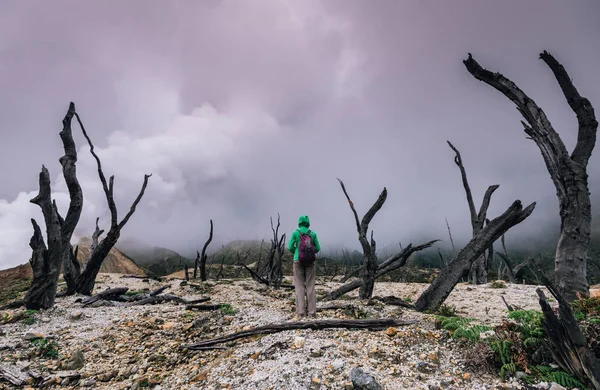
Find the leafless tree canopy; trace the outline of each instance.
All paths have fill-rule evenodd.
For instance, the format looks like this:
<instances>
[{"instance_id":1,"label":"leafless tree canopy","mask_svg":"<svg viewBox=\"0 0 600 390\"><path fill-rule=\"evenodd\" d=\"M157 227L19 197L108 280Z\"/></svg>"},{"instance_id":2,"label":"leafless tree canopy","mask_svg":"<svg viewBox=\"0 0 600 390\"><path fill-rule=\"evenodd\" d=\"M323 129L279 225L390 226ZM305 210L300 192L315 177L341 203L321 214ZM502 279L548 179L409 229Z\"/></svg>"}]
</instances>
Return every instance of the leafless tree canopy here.
<instances>
[{"instance_id":1,"label":"leafless tree canopy","mask_svg":"<svg viewBox=\"0 0 600 390\"><path fill-rule=\"evenodd\" d=\"M463 186L465 191L470 214L473 237L483 229L491 199L492 194L499 188L499 185L493 185L489 186L484 195L482 203L478 212L476 209L471 190L467 177L466 170L464 166L460 152L450 141L446 141L455 154L454 162L460 169ZM473 284L483 284L487 282L487 270L485 254L483 254L474 262L470 272L470 278Z\"/></svg>"},{"instance_id":2,"label":"leafless tree canopy","mask_svg":"<svg viewBox=\"0 0 600 390\"><path fill-rule=\"evenodd\" d=\"M104 239L98 242L98 238L102 233L97 224L94 236L96 241L90 249L90 254L81 273L77 278L75 287L75 291L82 294L89 295L92 293L97 275L104 260L118 240L120 236L121 230L127 223L135 211L145 192L151 174L144 175L142 187L138 195L132 204L128 212L123 219L119 222L118 217L118 213L114 197L114 176L110 177L108 183L103 172L100 159L95 152L93 143L87 133L79 115L75 113L76 117L84 135L90 147L90 151L97 163L98 173L107 201L111 216L111 223L110 228Z\"/></svg>"},{"instance_id":3,"label":"leafless tree canopy","mask_svg":"<svg viewBox=\"0 0 600 390\"><path fill-rule=\"evenodd\" d=\"M370 223L377 212L381 209L387 198L387 190L385 187L378 198L360 221L353 203L350 198L343 182L338 179L340 185L354 216L359 239L365 258L365 266L362 272L362 283L359 292L360 299L368 299L372 297L375 279L378 268L378 261L376 253L376 243L373 237L373 231L371 231L370 242L367 238L367 235Z\"/></svg>"},{"instance_id":4,"label":"leafless tree canopy","mask_svg":"<svg viewBox=\"0 0 600 390\"><path fill-rule=\"evenodd\" d=\"M591 229L591 205L587 177L587 165L595 145L598 125L592 105L588 99L580 95L564 67L548 51L543 51L539 56L552 71L569 105L576 114L579 128L576 146L570 156L560 137L541 108L512 81L500 74L485 69L469 54L464 63L468 71L477 79L486 83L502 93L515 104L525 120L521 122L526 133L538 146L556 189L559 202L559 213L561 220L561 234L558 242L555 260L555 271L558 278L557 288L569 302L577 299L577 292L587 296L589 287L586 276L586 261Z\"/></svg>"}]
</instances>

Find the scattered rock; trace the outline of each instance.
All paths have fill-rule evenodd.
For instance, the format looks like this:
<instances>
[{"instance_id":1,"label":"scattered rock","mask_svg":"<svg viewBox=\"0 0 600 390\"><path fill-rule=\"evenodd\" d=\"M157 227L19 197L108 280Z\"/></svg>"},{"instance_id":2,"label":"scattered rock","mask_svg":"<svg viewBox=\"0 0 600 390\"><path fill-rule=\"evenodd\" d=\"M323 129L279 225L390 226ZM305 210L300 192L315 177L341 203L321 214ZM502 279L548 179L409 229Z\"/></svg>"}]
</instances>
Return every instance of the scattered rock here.
<instances>
[{"instance_id":1,"label":"scattered rock","mask_svg":"<svg viewBox=\"0 0 600 390\"><path fill-rule=\"evenodd\" d=\"M77 370L83 368L85 363L84 355L82 349L78 349L74 351L74 352L64 365L65 370Z\"/></svg>"},{"instance_id":2,"label":"scattered rock","mask_svg":"<svg viewBox=\"0 0 600 390\"><path fill-rule=\"evenodd\" d=\"M71 313L70 317L69 317L71 321L77 321L81 319L83 315L84 314L80 311L77 311L72 314Z\"/></svg>"},{"instance_id":3,"label":"scattered rock","mask_svg":"<svg viewBox=\"0 0 600 390\"><path fill-rule=\"evenodd\" d=\"M38 340L36 339L41 339L45 338L45 336L41 334L27 332L24 336L24 340L29 341Z\"/></svg>"},{"instance_id":4,"label":"scattered rock","mask_svg":"<svg viewBox=\"0 0 600 390\"><path fill-rule=\"evenodd\" d=\"M359 390L383 390L383 388L373 376L363 371L361 368L356 367L351 370L350 376L354 389Z\"/></svg>"},{"instance_id":5,"label":"scattered rock","mask_svg":"<svg viewBox=\"0 0 600 390\"><path fill-rule=\"evenodd\" d=\"M342 369L344 367L345 363L344 361L340 359L337 359L333 361L332 366L334 370L338 371Z\"/></svg>"},{"instance_id":6,"label":"scattered rock","mask_svg":"<svg viewBox=\"0 0 600 390\"><path fill-rule=\"evenodd\" d=\"M566 388L559 384L554 382L552 382L550 386L549 390L567 390Z\"/></svg>"},{"instance_id":7,"label":"scattered rock","mask_svg":"<svg viewBox=\"0 0 600 390\"><path fill-rule=\"evenodd\" d=\"M306 339L303 337L295 337L293 345L294 348L298 349L303 347L306 343Z\"/></svg>"}]
</instances>

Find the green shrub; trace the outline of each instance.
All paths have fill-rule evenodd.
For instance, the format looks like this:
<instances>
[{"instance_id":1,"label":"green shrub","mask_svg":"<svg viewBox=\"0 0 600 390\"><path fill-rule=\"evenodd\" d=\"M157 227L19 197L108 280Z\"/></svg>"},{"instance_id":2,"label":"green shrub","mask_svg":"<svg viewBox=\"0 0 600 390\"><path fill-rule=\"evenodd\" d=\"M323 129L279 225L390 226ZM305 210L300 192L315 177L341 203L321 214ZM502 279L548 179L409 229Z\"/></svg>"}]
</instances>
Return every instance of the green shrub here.
<instances>
[{"instance_id":1,"label":"green shrub","mask_svg":"<svg viewBox=\"0 0 600 390\"><path fill-rule=\"evenodd\" d=\"M507 288L507 286L505 282L501 280L496 280L490 283L490 288L497 289Z\"/></svg>"},{"instance_id":2,"label":"green shrub","mask_svg":"<svg viewBox=\"0 0 600 390\"><path fill-rule=\"evenodd\" d=\"M52 341L46 338L37 339L31 340L32 345L37 348L37 354L46 358L59 358L58 348L58 344L56 341Z\"/></svg>"},{"instance_id":3,"label":"green shrub","mask_svg":"<svg viewBox=\"0 0 600 390\"><path fill-rule=\"evenodd\" d=\"M443 304L438 307L438 308L436 312L439 316L448 317L453 317L457 315L456 312L456 308L451 305Z\"/></svg>"},{"instance_id":4,"label":"green shrub","mask_svg":"<svg viewBox=\"0 0 600 390\"><path fill-rule=\"evenodd\" d=\"M25 324L30 325L34 324L36 320L36 316L38 313L38 311L36 310L26 310L25 312L25 316L22 321Z\"/></svg>"},{"instance_id":5,"label":"green shrub","mask_svg":"<svg viewBox=\"0 0 600 390\"><path fill-rule=\"evenodd\" d=\"M225 315L233 315L237 313L237 309L235 308L230 304L224 304L220 306L221 312L221 313Z\"/></svg>"}]
</instances>

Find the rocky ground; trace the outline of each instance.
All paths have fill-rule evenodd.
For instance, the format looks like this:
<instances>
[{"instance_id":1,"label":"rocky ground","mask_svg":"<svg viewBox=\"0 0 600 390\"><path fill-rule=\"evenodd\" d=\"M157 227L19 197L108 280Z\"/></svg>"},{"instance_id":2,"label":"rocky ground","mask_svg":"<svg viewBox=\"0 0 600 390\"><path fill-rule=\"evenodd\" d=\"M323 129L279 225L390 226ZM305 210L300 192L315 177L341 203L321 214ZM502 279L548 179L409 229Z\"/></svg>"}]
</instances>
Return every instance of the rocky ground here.
<instances>
[{"instance_id":1,"label":"rocky ground","mask_svg":"<svg viewBox=\"0 0 600 390\"><path fill-rule=\"evenodd\" d=\"M186 310L184 305L169 302L156 305L124 307L82 307L77 296L58 299L56 306L48 311L27 315L24 319L0 328L0 366L30 367L51 378L45 388L65 388L86 387L100 389L353 389L350 374L357 366L387 389L522 389L517 383L503 383L498 376L472 373L464 367L460 346L443 330L435 330L433 316L381 304L365 306L355 301L356 291L333 303L357 305L358 312L325 310L318 313L318 318L350 318L366 314L370 317L399 317L419 320L418 324L378 331L356 330L289 331L239 340L228 345L226 350L194 351L179 349L182 345L251 327L290 320L293 314L293 292L289 290L271 291L251 280L209 282L201 288L186 285L179 280L160 281L125 278L117 274L100 274L96 292L111 287L128 287L130 291L153 290L163 285L171 285L167 292L188 299L211 297L210 303L230 303L234 310L199 312ZM497 324L506 318L506 309L501 297L525 309L539 309L534 286L510 285L504 289L493 289L488 285L475 287L461 284L451 294L446 303L456 307L460 315L472 317L485 324ZM416 300L426 284L376 283L375 295ZM327 283L318 286L318 291L324 293L339 284ZM0 319L18 315L19 310L0 313ZM0 380L0 388L14 388Z\"/></svg>"}]
</instances>

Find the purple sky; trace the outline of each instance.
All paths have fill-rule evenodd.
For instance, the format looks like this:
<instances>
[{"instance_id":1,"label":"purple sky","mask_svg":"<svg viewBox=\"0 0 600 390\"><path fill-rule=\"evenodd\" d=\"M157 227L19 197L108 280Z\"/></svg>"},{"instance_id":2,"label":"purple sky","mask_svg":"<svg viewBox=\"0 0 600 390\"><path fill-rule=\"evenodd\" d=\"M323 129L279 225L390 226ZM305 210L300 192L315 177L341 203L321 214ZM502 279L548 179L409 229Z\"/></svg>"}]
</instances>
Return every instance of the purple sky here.
<instances>
[{"instance_id":1,"label":"purple sky","mask_svg":"<svg viewBox=\"0 0 600 390\"><path fill-rule=\"evenodd\" d=\"M600 3L596 0L563 1L547 0L484 2L473 0L438 1L354 0L322 1L299 0L211 1L1 1L0 5L0 167L0 269L23 263L29 258L30 216L44 223L38 207L28 202L37 191L37 177L42 163L50 169L55 197L64 213L67 199L58 161L63 152L58 134L69 101L73 100L99 150L107 175L114 174L118 206L122 216L139 190L144 173L153 173L146 195L122 235L187 253L202 246L212 217L215 222L215 246L233 239L269 238L269 216L281 212L284 231L294 229L298 215L308 213L324 247L358 246L352 216L335 177L343 178L361 216L387 185L389 201L371 223L380 247L447 237L444 218L448 218L456 240L463 244L470 234L469 216L459 172L445 140L450 140L461 150L477 205L488 185L500 184L489 209L494 218L516 199L539 202L533 215L507 235L507 242L537 236L559 226L555 191L536 145L525 137L519 122L520 114L503 95L470 76L462 63L469 51L485 67L510 77L543 108L571 151L576 139L576 120L551 73L537 55L547 49L566 67L578 88L600 110L600 87L597 70L600 59ZM75 238L91 234L96 215L106 224L109 218L94 164L76 126L76 142L80 151L78 172L85 196L84 211ZM591 196L600 201L600 153L596 151L589 163Z\"/></svg>"}]
</instances>

